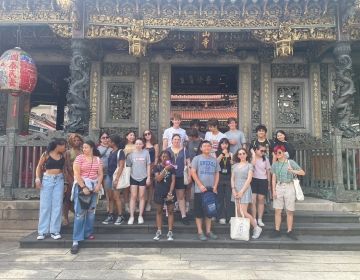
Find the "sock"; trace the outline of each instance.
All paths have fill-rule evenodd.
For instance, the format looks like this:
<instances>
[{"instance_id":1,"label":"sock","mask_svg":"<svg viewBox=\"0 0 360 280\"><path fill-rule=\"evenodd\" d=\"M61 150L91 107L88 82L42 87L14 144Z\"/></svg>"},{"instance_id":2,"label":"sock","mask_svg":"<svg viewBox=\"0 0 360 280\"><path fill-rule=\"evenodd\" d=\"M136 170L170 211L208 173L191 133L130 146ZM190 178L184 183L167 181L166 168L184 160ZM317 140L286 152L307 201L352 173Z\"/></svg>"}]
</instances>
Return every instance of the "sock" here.
<instances>
[{"instance_id":1,"label":"sock","mask_svg":"<svg viewBox=\"0 0 360 280\"><path fill-rule=\"evenodd\" d=\"M73 241L73 246L78 245L78 241Z\"/></svg>"}]
</instances>

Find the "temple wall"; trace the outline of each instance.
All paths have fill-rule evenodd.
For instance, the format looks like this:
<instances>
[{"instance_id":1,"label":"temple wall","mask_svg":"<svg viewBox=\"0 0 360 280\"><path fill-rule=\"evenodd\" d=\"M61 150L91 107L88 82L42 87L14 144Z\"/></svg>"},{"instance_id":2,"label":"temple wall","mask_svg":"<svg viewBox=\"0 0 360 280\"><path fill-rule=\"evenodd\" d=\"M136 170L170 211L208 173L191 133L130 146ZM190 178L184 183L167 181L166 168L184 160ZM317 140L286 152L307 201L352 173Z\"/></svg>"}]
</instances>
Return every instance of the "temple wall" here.
<instances>
[{"instance_id":1,"label":"temple wall","mask_svg":"<svg viewBox=\"0 0 360 280\"><path fill-rule=\"evenodd\" d=\"M90 129L98 134L99 129L106 129L123 135L129 130L134 130L138 133L142 133L145 129L151 128L159 137L165 128L169 126L170 112L171 66L216 66L238 66L239 119L241 127L249 137L253 136L256 125L263 123L273 132L277 129L283 129L291 134L303 136L310 135L320 138L329 134L329 115L332 99L334 67L331 58L326 57L320 62L308 63L304 53L288 59L278 59L267 61L255 53L249 53L245 56L226 55L222 56L214 56L210 59L182 54L175 54L171 56L156 54L140 59L120 54L110 53L105 55L102 61L93 62L91 78L91 104L92 118L90 122Z\"/></svg>"}]
</instances>

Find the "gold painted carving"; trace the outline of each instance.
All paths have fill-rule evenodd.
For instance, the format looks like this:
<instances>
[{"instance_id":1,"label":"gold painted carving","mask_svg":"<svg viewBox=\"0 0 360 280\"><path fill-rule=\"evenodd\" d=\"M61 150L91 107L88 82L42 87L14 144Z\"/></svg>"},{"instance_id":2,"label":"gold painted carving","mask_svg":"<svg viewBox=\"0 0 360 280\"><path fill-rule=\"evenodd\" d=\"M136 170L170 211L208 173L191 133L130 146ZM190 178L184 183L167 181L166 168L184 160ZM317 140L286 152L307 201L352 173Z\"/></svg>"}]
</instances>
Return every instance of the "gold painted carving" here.
<instances>
[{"instance_id":1,"label":"gold painted carving","mask_svg":"<svg viewBox=\"0 0 360 280\"><path fill-rule=\"evenodd\" d=\"M66 11L70 11L72 8L74 4L75 0L56 0L57 5L62 9Z\"/></svg>"},{"instance_id":2,"label":"gold painted carving","mask_svg":"<svg viewBox=\"0 0 360 280\"><path fill-rule=\"evenodd\" d=\"M91 104L91 121L92 129L96 129L97 127L97 116L98 98L97 94L98 96L97 88L98 90L98 72L96 71L95 70L93 74L92 85L93 89L92 93Z\"/></svg>"},{"instance_id":3,"label":"gold painted carving","mask_svg":"<svg viewBox=\"0 0 360 280\"><path fill-rule=\"evenodd\" d=\"M145 56L148 44L156 43L162 40L168 36L169 30L163 29L151 29L145 28L143 20L132 20L132 24L129 26L118 26L90 25L87 34L87 38L109 38L124 39L129 42L129 53L137 57Z\"/></svg>"},{"instance_id":4,"label":"gold painted carving","mask_svg":"<svg viewBox=\"0 0 360 280\"><path fill-rule=\"evenodd\" d=\"M49 26L53 31L56 34L61 37L66 38L71 38L72 36L72 25L70 24L49 24Z\"/></svg>"},{"instance_id":5,"label":"gold painted carving","mask_svg":"<svg viewBox=\"0 0 360 280\"><path fill-rule=\"evenodd\" d=\"M314 107L314 136L320 139L322 130L321 125L321 101L320 84L320 80L319 69L316 65L312 65L312 88L313 86L312 90L314 101L313 99Z\"/></svg>"}]
</instances>

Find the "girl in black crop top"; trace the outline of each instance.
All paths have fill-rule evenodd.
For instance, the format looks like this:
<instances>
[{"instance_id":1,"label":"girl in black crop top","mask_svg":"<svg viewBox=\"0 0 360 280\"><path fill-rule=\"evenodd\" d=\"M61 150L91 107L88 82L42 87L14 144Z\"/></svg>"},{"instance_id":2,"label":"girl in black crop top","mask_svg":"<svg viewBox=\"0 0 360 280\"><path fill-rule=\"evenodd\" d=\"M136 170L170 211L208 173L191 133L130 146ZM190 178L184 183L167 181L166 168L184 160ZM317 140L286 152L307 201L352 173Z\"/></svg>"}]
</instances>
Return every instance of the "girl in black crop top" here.
<instances>
[{"instance_id":1,"label":"girl in black crop top","mask_svg":"<svg viewBox=\"0 0 360 280\"><path fill-rule=\"evenodd\" d=\"M43 240L49 233L53 239L60 239L61 237L60 233L62 213L62 206L64 191L64 176L63 172L65 163L64 154L66 147L66 139L55 139L49 143L47 150L40 158L39 162L36 169L36 177L35 181L37 189L40 189L40 207L38 231L38 235L37 240ZM43 168L45 168L45 172L43 174Z\"/></svg>"}]
</instances>

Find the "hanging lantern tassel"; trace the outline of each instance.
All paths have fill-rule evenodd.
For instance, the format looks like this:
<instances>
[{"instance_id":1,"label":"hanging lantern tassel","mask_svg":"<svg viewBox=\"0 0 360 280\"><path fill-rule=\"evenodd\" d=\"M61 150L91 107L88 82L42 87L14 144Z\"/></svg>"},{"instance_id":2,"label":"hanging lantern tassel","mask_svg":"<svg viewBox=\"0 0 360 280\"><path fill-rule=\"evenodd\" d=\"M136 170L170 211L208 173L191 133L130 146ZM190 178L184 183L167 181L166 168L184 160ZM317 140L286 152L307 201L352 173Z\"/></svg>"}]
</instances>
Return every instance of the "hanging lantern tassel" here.
<instances>
[{"instance_id":1,"label":"hanging lantern tassel","mask_svg":"<svg viewBox=\"0 0 360 280\"><path fill-rule=\"evenodd\" d=\"M30 55L21 49L17 47L7 51L0 57L0 92L7 93L11 94L13 96L17 96L21 94L31 94L35 88L37 81L37 69L35 64L33 60Z\"/></svg>"}]
</instances>

